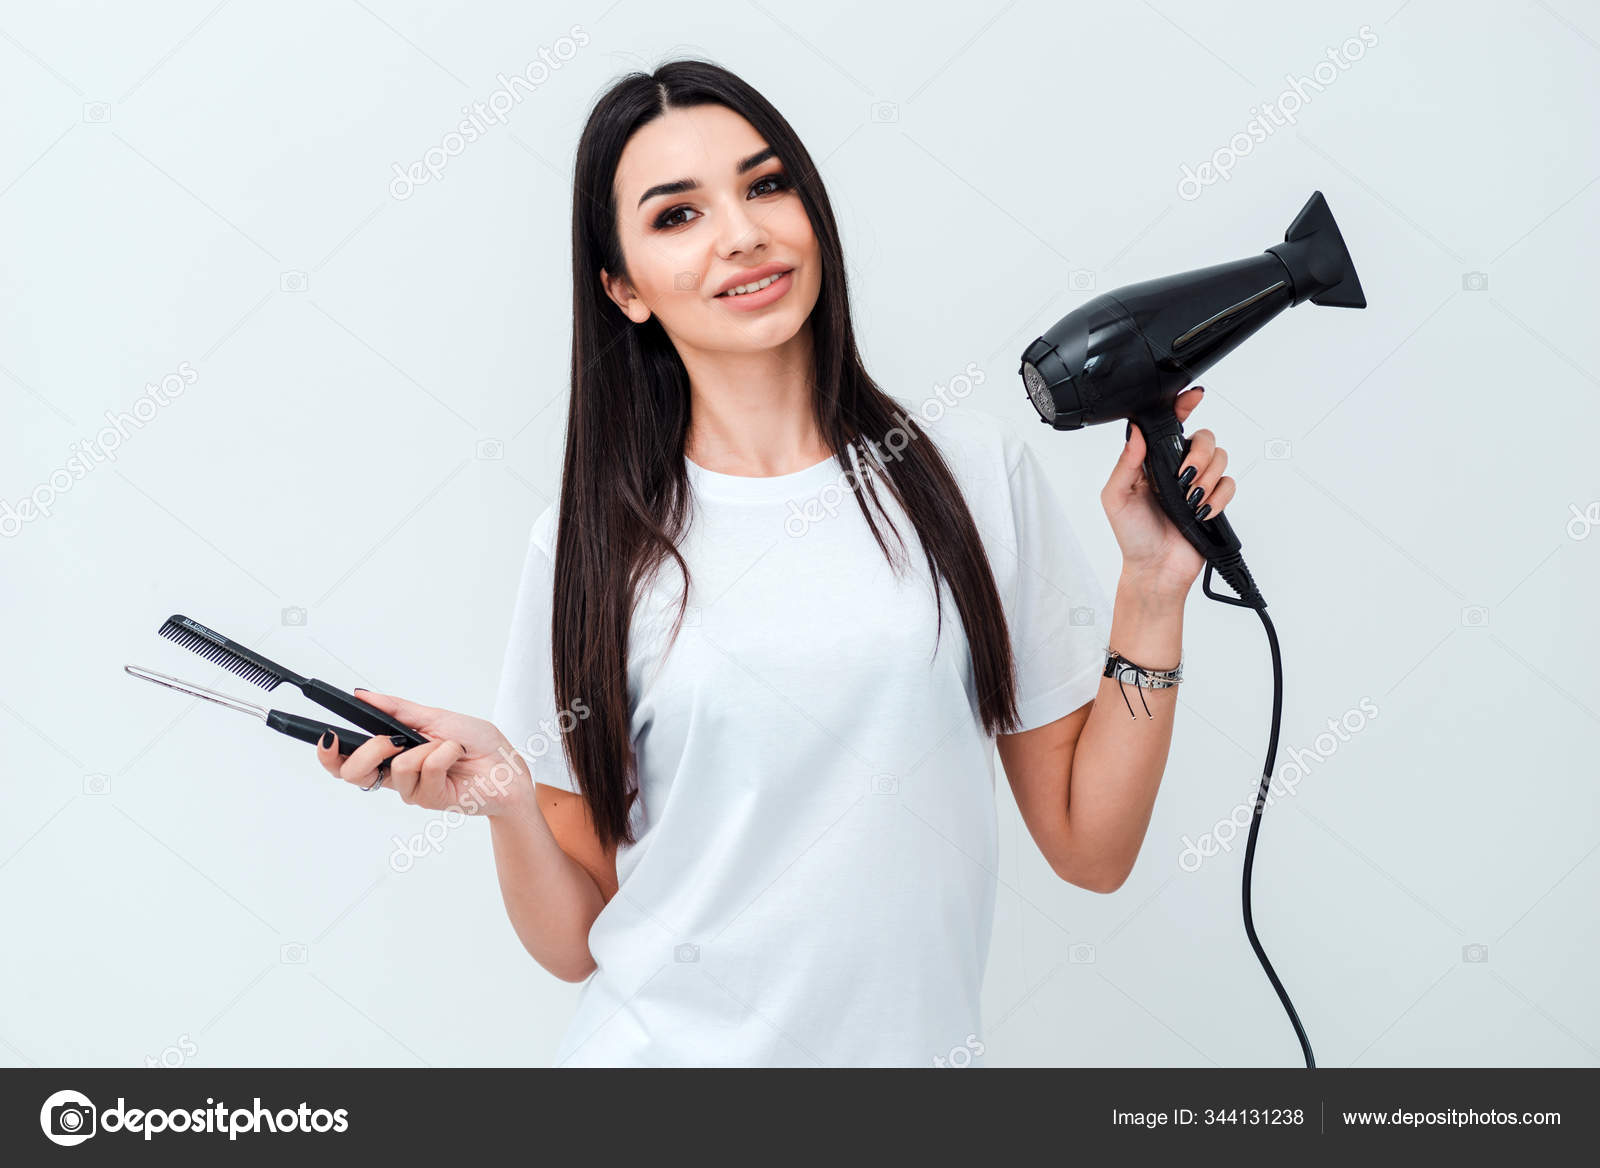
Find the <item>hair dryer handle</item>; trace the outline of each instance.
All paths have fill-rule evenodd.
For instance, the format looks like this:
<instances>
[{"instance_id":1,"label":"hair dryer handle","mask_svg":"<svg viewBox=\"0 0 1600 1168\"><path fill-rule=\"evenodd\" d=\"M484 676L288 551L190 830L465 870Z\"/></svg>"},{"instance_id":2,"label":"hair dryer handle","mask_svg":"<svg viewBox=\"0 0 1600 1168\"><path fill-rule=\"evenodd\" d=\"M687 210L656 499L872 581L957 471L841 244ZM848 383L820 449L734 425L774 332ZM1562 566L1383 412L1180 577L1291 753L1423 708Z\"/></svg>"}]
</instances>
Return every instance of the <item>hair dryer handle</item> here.
<instances>
[{"instance_id":1,"label":"hair dryer handle","mask_svg":"<svg viewBox=\"0 0 1600 1168\"><path fill-rule=\"evenodd\" d=\"M1243 561L1240 542L1226 516L1219 515L1203 520L1197 519L1187 500L1188 489L1179 484L1178 473L1192 442L1182 434L1182 425L1171 410L1134 417L1131 421L1141 430L1146 442L1145 473L1163 510L1186 538L1250 607L1267 607Z\"/></svg>"}]
</instances>

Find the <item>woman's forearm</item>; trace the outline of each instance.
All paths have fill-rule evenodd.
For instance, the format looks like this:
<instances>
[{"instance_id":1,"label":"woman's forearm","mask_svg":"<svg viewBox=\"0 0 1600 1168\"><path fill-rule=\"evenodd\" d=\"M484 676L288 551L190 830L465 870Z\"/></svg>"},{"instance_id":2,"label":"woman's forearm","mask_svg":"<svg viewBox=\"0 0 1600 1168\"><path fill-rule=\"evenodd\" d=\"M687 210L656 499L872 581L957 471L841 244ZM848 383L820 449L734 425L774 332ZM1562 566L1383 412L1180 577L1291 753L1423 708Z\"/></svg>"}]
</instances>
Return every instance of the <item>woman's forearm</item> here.
<instances>
[{"instance_id":1,"label":"woman's forearm","mask_svg":"<svg viewBox=\"0 0 1600 1168\"><path fill-rule=\"evenodd\" d=\"M516 934L530 955L551 973L565 981L580 981L596 968L588 946L588 932L606 902L592 877L562 850L545 819L530 782L526 793L503 811L490 816L491 838L503 901Z\"/></svg>"},{"instance_id":2,"label":"woman's forearm","mask_svg":"<svg viewBox=\"0 0 1600 1168\"><path fill-rule=\"evenodd\" d=\"M1106 892L1115 891L1130 873L1147 831L1159 785L1168 760L1178 688L1148 689L1105 677L1076 744L1070 771L1067 817L1071 851L1084 872L1089 887ZM1184 597L1152 588L1137 578L1123 574L1118 583L1108 645L1131 662L1151 670L1174 669L1181 660Z\"/></svg>"}]
</instances>

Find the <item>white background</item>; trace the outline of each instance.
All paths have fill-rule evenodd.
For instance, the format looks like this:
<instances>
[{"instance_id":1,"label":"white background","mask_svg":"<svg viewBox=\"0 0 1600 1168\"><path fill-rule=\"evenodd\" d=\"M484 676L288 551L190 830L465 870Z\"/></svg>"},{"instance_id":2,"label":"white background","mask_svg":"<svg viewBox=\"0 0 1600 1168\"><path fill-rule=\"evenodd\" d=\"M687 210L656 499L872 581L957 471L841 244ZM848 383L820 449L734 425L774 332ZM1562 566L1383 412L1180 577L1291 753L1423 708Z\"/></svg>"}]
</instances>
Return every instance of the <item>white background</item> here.
<instances>
[{"instance_id":1,"label":"white background","mask_svg":"<svg viewBox=\"0 0 1600 1168\"><path fill-rule=\"evenodd\" d=\"M1294 308L1211 372L1194 428L1214 428L1240 489L1229 510L1282 637L1287 687L1279 768L1300 750L1307 776L1267 812L1257 862L1257 924L1325 1066L1589 1064L1600 1062L1596 846L1596 537L1575 516L1600 517L1594 448L1600 345L1595 309L1599 16L1581 3L1132 4L506 3L4 4L0 19L0 501L14 505L183 362L197 380L0 545L6 632L0 699L5 805L0 832L0 1062L22 1065L546 1065L578 992L531 962L505 921L483 821L469 822L403 875L388 860L432 815L329 779L308 747L122 673L129 662L315 714L297 693L263 694L154 634L181 611L309 674L488 716L530 522L556 496L568 384L571 159L588 107L615 76L687 53L721 61L769 96L809 144L840 217L860 338L870 371L896 397L917 404L974 361L988 377L960 406L994 413L1035 443L1108 587L1120 565L1097 495L1122 443L1121 425L1061 436L1038 427L1015 373L1025 343L1097 290L1254 254L1275 242L1313 189L1323 190L1354 254L1369 309ZM1115 896L1087 894L1052 877L1000 783L1003 864L982 1038L990 1065L1295 1065L1299 1049L1239 922L1242 839L1189 874L1178 855L1254 792L1268 732L1272 685L1264 634L1250 612L1209 602L1195 586L1185 629L1186 674L1169 765L1138 867ZM432 181L396 200L390 178L576 24L590 42ZM1195 199L1176 184L1366 25L1378 41ZM1367 699L1380 712L1343 741L1317 736Z\"/></svg>"}]
</instances>

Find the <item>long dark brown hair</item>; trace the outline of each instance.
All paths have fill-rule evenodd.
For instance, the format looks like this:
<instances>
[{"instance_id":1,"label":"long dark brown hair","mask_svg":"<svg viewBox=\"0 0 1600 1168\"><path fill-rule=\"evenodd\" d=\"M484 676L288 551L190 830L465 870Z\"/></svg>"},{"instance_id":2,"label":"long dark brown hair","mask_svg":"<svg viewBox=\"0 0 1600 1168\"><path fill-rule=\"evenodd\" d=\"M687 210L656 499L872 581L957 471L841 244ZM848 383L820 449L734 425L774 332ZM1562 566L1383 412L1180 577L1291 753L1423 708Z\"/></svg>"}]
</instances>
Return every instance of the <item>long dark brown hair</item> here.
<instances>
[{"instance_id":1,"label":"long dark brown hair","mask_svg":"<svg viewBox=\"0 0 1600 1168\"><path fill-rule=\"evenodd\" d=\"M573 317L569 405L554 564L552 662L557 706L589 710L561 740L604 847L636 842L628 817L636 784L627 667L628 632L637 590L671 556L686 582L678 620L687 604L688 568L676 546L687 520L690 488L684 459L691 400L687 371L657 318L634 324L606 294L598 273L628 276L619 238L613 183L620 154L635 131L671 109L716 103L744 116L783 163L820 243L821 289L810 319L814 358L813 410L820 434L848 472L845 450L874 451L862 464L882 472L847 473L856 501L893 571L901 570L867 504L870 497L904 553L906 545L879 500L873 481L881 477L915 527L933 580L947 582L967 632L985 732L1009 733L1017 724L1014 666L1001 601L974 521L948 466L924 431L866 373L854 336L840 239L828 197L810 155L784 117L746 81L714 63L685 58L624 76L601 96L589 115L576 152L572 223ZM875 453L886 444L897 451L892 472ZM942 633L942 597L935 587L939 627Z\"/></svg>"}]
</instances>

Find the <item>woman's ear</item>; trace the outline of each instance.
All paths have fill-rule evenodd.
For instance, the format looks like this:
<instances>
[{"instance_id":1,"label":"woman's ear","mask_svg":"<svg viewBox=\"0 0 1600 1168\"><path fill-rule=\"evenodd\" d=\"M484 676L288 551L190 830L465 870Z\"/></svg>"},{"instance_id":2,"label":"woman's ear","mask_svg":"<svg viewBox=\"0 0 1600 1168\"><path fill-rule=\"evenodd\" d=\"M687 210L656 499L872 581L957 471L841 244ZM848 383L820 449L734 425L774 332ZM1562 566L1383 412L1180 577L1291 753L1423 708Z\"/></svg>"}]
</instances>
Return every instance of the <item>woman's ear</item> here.
<instances>
[{"instance_id":1,"label":"woman's ear","mask_svg":"<svg viewBox=\"0 0 1600 1168\"><path fill-rule=\"evenodd\" d=\"M635 323L641 324L648 320L651 314L649 307L637 296L628 280L624 277L613 277L602 268L600 273L602 284L609 298L613 300L629 319Z\"/></svg>"}]
</instances>

